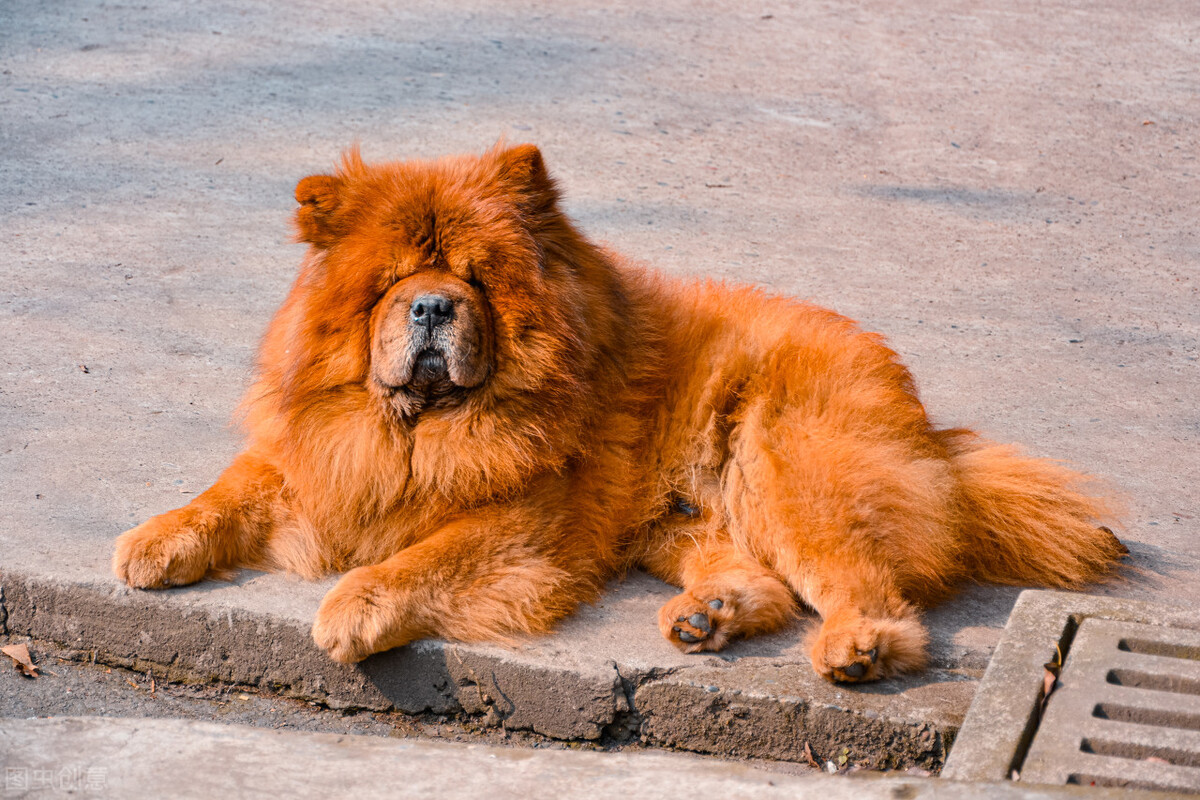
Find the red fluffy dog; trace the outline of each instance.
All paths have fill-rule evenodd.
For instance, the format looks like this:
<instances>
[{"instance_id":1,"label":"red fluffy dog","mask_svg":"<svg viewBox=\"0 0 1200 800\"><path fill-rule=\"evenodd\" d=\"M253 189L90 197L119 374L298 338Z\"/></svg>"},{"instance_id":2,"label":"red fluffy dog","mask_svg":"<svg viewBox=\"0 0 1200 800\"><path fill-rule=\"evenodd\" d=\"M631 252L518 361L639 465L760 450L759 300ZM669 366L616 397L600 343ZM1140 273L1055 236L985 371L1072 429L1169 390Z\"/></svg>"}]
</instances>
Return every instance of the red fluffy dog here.
<instances>
[{"instance_id":1,"label":"red fluffy dog","mask_svg":"<svg viewBox=\"0 0 1200 800\"><path fill-rule=\"evenodd\" d=\"M296 225L311 251L262 344L256 382L244 402L248 445L213 486L187 506L151 519L117 539L114 572L133 587L152 588L196 582L209 573L243 565L313 576L348 570L320 606L312 635L333 658L348 662L425 637L480 641L547 630L624 569L636 565L684 590L659 612L661 633L684 651L719 650L731 639L777 629L793 617L796 597L823 618L810 643L815 671L835 681L868 681L923 665L927 635L918 614L967 580L1076 587L1108 575L1126 550L1099 521L1105 508L1078 489L1079 475L960 430L933 428L907 371L880 339L831 311L745 287L677 280L637 267L587 241L558 209L557 194L536 147L524 146L473 156L368 166L352 151L335 174L300 181Z\"/></svg>"}]
</instances>

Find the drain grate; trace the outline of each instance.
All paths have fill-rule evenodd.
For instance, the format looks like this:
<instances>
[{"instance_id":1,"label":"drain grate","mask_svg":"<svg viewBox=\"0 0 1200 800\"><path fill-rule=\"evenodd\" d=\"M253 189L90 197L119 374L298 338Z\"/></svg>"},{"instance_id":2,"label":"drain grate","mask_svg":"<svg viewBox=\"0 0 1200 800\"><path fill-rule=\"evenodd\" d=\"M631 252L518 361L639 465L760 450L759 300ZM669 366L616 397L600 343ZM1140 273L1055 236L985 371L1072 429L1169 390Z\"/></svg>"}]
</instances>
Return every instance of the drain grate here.
<instances>
[{"instance_id":1,"label":"drain grate","mask_svg":"<svg viewBox=\"0 0 1200 800\"><path fill-rule=\"evenodd\" d=\"M1056 691L1052 694L1021 769L1021 782L1109 786L1200 794L1200 632L1098 618L1083 619L1074 638Z\"/></svg>"}]
</instances>

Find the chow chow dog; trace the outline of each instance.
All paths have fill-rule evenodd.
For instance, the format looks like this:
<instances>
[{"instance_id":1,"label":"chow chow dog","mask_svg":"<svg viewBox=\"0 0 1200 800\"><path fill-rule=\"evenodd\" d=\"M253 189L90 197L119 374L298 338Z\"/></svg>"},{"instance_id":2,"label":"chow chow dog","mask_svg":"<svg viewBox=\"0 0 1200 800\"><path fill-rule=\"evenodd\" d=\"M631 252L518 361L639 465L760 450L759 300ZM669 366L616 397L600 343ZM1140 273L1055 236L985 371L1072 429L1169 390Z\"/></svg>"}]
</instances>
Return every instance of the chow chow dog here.
<instances>
[{"instance_id":1,"label":"chow chow dog","mask_svg":"<svg viewBox=\"0 0 1200 800\"><path fill-rule=\"evenodd\" d=\"M1127 550L1102 523L1109 511L1073 471L963 430L932 426L908 371L881 338L835 312L754 288L665 276L591 243L565 215L538 148L526 144L468 156L369 165L352 149L333 175L308 176L296 187L298 238L310 246L290 293L268 327L258 359L256 380L242 404L247 444L213 486L186 506L152 518L117 539L114 573L135 588L178 586L238 567L289 571L309 578L346 572L321 603L312 632L316 643L338 661L349 662L426 637L496 641L548 630L624 570L636 566L682 589L658 613L661 634L684 652L721 650L730 640L780 629L804 606L821 616L807 643L815 672L833 681L866 682L923 666L928 638L919 614L969 581L1076 588L1110 575Z\"/></svg>"}]
</instances>

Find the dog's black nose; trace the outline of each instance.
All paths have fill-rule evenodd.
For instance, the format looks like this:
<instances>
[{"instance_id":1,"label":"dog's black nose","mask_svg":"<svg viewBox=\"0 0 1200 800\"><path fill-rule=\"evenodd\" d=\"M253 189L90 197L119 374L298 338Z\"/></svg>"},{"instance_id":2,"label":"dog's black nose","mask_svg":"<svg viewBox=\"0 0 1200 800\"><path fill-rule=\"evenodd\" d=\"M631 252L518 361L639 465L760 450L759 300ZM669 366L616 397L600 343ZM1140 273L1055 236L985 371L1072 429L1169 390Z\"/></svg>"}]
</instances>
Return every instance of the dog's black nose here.
<instances>
[{"instance_id":1,"label":"dog's black nose","mask_svg":"<svg viewBox=\"0 0 1200 800\"><path fill-rule=\"evenodd\" d=\"M451 300L443 296L432 294L427 294L416 298L413 302L410 310L411 318L414 323L431 329L452 319L454 314L454 306Z\"/></svg>"}]
</instances>

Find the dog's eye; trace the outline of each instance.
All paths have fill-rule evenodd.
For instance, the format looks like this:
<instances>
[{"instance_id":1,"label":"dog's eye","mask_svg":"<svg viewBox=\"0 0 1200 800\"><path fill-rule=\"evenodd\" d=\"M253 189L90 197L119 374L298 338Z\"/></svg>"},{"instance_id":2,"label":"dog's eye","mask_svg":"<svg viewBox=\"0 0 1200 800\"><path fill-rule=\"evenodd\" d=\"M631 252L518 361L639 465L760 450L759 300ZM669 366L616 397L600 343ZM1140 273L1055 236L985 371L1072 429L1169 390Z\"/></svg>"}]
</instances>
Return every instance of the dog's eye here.
<instances>
[{"instance_id":1,"label":"dog's eye","mask_svg":"<svg viewBox=\"0 0 1200 800\"><path fill-rule=\"evenodd\" d=\"M690 517L695 517L700 515L700 509L695 505L683 498L675 498L672 503L671 507L672 511Z\"/></svg>"}]
</instances>

